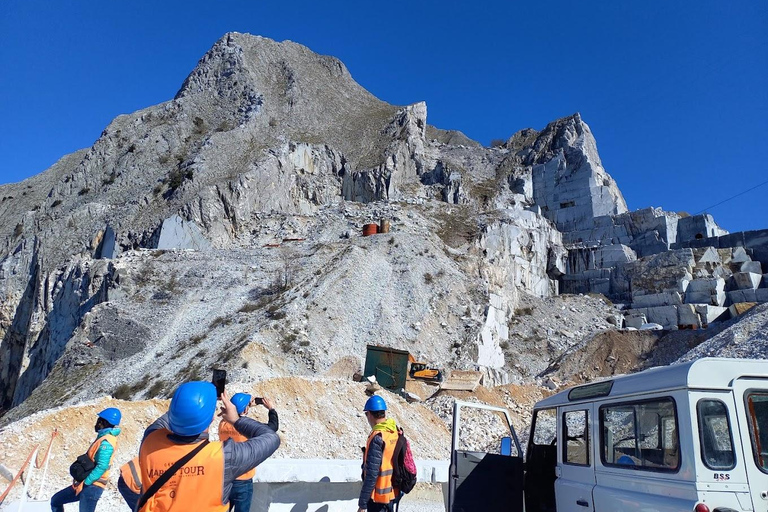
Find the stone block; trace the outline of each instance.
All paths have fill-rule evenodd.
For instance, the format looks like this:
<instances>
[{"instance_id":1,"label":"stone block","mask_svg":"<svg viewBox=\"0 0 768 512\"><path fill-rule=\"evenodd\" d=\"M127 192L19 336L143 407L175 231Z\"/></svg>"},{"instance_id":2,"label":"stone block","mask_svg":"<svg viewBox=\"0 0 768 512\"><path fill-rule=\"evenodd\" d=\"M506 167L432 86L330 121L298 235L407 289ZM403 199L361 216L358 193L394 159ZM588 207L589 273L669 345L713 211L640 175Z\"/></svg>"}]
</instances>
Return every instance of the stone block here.
<instances>
[{"instance_id":1,"label":"stone block","mask_svg":"<svg viewBox=\"0 0 768 512\"><path fill-rule=\"evenodd\" d=\"M580 275L576 276L566 275L562 276L560 293L565 294L585 294L590 292L590 284L589 279L584 278Z\"/></svg>"},{"instance_id":2,"label":"stone block","mask_svg":"<svg viewBox=\"0 0 768 512\"><path fill-rule=\"evenodd\" d=\"M703 279L695 279L690 282L686 290L686 294L693 292L706 292L710 294L725 290L725 280L722 278L705 278Z\"/></svg>"},{"instance_id":3,"label":"stone block","mask_svg":"<svg viewBox=\"0 0 768 512\"><path fill-rule=\"evenodd\" d=\"M712 300L711 304L719 306L725 306L725 304L727 300L727 296L725 291L718 291L717 294L712 296Z\"/></svg>"},{"instance_id":4,"label":"stone block","mask_svg":"<svg viewBox=\"0 0 768 512\"><path fill-rule=\"evenodd\" d=\"M633 307L650 307L674 305L683 304L681 294L677 292L671 292L669 293L662 293L639 295L632 294L632 303Z\"/></svg>"},{"instance_id":5,"label":"stone block","mask_svg":"<svg viewBox=\"0 0 768 512\"><path fill-rule=\"evenodd\" d=\"M697 313L700 317L702 324L709 324L718 321L729 319L728 308L719 306L705 305L696 305L695 308Z\"/></svg>"},{"instance_id":6,"label":"stone block","mask_svg":"<svg viewBox=\"0 0 768 512\"><path fill-rule=\"evenodd\" d=\"M642 325L647 323L647 318L644 310L629 310L625 315L625 326L637 329L639 329Z\"/></svg>"},{"instance_id":7,"label":"stone block","mask_svg":"<svg viewBox=\"0 0 768 512\"><path fill-rule=\"evenodd\" d=\"M611 286L610 279L606 278L598 278L596 279L590 279L589 284L590 292L595 293L599 293L609 297L611 290Z\"/></svg>"},{"instance_id":8,"label":"stone block","mask_svg":"<svg viewBox=\"0 0 768 512\"><path fill-rule=\"evenodd\" d=\"M722 263L719 252L713 247L709 246L705 248L694 249L694 254L697 264L704 264L708 263L713 264L718 264Z\"/></svg>"},{"instance_id":9,"label":"stone block","mask_svg":"<svg viewBox=\"0 0 768 512\"><path fill-rule=\"evenodd\" d=\"M647 308L647 318L649 323L657 323L661 325L666 329L669 329L677 326L678 319L677 306L672 305L668 306L654 307Z\"/></svg>"},{"instance_id":10,"label":"stone block","mask_svg":"<svg viewBox=\"0 0 768 512\"><path fill-rule=\"evenodd\" d=\"M713 294L709 292L705 291L699 292L692 292L688 291L685 295L685 304L713 304Z\"/></svg>"},{"instance_id":11,"label":"stone block","mask_svg":"<svg viewBox=\"0 0 768 512\"><path fill-rule=\"evenodd\" d=\"M763 274L763 277L761 285L762 288L768 288L768 274Z\"/></svg>"},{"instance_id":12,"label":"stone block","mask_svg":"<svg viewBox=\"0 0 768 512\"><path fill-rule=\"evenodd\" d=\"M745 242L745 246L750 248L758 246L768 246L768 229L762 229L760 230L756 230L743 232Z\"/></svg>"},{"instance_id":13,"label":"stone block","mask_svg":"<svg viewBox=\"0 0 768 512\"><path fill-rule=\"evenodd\" d=\"M761 288L755 291L756 299L759 302L768 302L768 288Z\"/></svg>"},{"instance_id":14,"label":"stone block","mask_svg":"<svg viewBox=\"0 0 768 512\"><path fill-rule=\"evenodd\" d=\"M729 307L729 311L731 318L735 318L745 313L757 305L757 303L753 302L743 302L741 303L737 303L733 304Z\"/></svg>"},{"instance_id":15,"label":"stone block","mask_svg":"<svg viewBox=\"0 0 768 512\"><path fill-rule=\"evenodd\" d=\"M717 240L720 248L728 248L745 247L744 232L736 232L728 235L720 236Z\"/></svg>"},{"instance_id":16,"label":"stone block","mask_svg":"<svg viewBox=\"0 0 768 512\"><path fill-rule=\"evenodd\" d=\"M749 255L744 247L736 247L733 251L732 255L731 262L736 263L742 263L752 261L752 259Z\"/></svg>"},{"instance_id":17,"label":"stone block","mask_svg":"<svg viewBox=\"0 0 768 512\"><path fill-rule=\"evenodd\" d=\"M748 261L750 262L745 262L741 264L740 268L740 272L745 273L749 273L762 274L762 267L760 261Z\"/></svg>"},{"instance_id":18,"label":"stone block","mask_svg":"<svg viewBox=\"0 0 768 512\"><path fill-rule=\"evenodd\" d=\"M611 269L595 269L591 270L586 270L580 274L583 278L592 279L609 279L611 275Z\"/></svg>"},{"instance_id":19,"label":"stone block","mask_svg":"<svg viewBox=\"0 0 768 512\"><path fill-rule=\"evenodd\" d=\"M762 280L762 275L760 274L749 272L734 273L732 277L735 289L740 290L753 290L758 288Z\"/></svg>"},{"instance_id":20,"label":"stone block","mask_svg":"<svg viewBox=\"0 0 768 512\"><path fill-rule=\"evenodd\" d=\"M695 306L691 304L687 304L685 305L681 305L677 307L678 318L677 325L680 326L686 326L701 327L701 320L699 316L696 311Z\"/></svg>"},{"instance_id":21,"label":"stone block","mask_svg":"<svg viewBox=\"0 0 768 512\"><path fill-rule=\"evenodd\" d=\"M744 290L738 290L727 292L728 302L731 304L735 304L745 302L756 302L757 300L756 290L752 289L746 289Z\"/></svg>"},{"instance_id":22,"label":"stone block","mask_svg":"<svg viewBox=\"0 0 768 512\"><path fill-rule=\"evenodd\" d=\"M710 214L701 214L678 219L677 232L677 242L696 241L707 238L723 236L728 233L718 226Z\"/></svg>"}]
</instances>

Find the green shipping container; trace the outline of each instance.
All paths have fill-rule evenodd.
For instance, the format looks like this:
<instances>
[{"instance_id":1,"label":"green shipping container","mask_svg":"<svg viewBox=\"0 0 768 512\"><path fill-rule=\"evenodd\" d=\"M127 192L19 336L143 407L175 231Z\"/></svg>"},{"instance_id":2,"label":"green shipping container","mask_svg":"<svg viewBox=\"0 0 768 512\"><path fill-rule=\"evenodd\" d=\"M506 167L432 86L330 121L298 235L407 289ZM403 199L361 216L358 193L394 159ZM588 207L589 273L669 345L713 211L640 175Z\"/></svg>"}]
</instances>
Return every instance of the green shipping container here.
<instances>
[{"instance_id":1,"label":"green shipping container","mask_svg":"<svg viewBox=\"0 0 768 512\"><path fill-rule=\"evenodd\" d=\"M364 373L364 377L374 376L381 387L398 392L405 387L408 367L409 352L386 347L368 345Z\"/></svg>"}]
</instances>

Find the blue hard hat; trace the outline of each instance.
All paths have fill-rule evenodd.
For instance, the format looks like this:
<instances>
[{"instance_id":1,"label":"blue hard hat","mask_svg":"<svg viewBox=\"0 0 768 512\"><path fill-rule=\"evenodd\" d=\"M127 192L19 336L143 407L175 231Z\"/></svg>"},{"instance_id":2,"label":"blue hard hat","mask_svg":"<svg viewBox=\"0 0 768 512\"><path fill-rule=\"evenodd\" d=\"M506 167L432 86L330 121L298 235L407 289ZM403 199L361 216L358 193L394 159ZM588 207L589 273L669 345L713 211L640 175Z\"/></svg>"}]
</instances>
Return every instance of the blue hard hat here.
<instances>
[{"instance_id":1,"label":"blue hard hat","mask_svg":"<svg viewBox=\"0 0 768 512\"><path fill-rule=\"evenodd\" d=\"M244 393L237 393L232 396L230 400L236 407L238 414L243 414L246 408L250 403L252 399L251 395Z\"/></svg>"},{"instance_id":2,"label":"blue hard hat","mask_svg":"<svg viewBox=\"0 0 768 512\"><path fill-rule=\"evenodd\" d=\"M119 425L121 418L121 413L119 409L115 408L107 408L98 413L98 417L103 419L113 426Z\"/></svg>"},{"instance_id":3,"label":"blue hard hat","mask_svg":"<svg viewBox=\"0 0 768 512\"><path fill-rule=\"evenodd\" d=\"M383 398L377 395L374 395L367 400L364 407L364 411L370 411L374 412L379 411L386 411L387 409L386 403Z\"/></svg>"},{"instance_id":4,"label":"blue hard hat","mask_svg":"<svg viewBox=\"0 0 768 512\"><path fill-rule=\"evenodd\" d=\"M209 382L194 381L183 384L177 388L172 398L168 414L170 430L177 435L186 436L193 436L201 433L209 427L215 413L217 399L215 386Z\"/></svg>"}]
</instances>

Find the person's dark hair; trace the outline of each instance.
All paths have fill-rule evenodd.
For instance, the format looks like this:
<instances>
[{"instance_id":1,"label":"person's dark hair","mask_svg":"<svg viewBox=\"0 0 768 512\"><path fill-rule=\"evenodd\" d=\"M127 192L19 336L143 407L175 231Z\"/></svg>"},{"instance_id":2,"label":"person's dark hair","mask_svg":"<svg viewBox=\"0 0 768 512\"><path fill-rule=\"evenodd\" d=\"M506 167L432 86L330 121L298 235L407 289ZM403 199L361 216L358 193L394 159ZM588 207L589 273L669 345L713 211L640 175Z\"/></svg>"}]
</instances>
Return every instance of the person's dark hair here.
<instances>
[{"instance_id":1,"label":"person's dark hair","mask_svg":"<svg viewBox=\"0 0 768 512\"><path fill-rule=\"evenodd\" d=\"M99 417L97 420L97 426L99 430L106 428L114 428L114 425L113 425L103 418Z\"/></svg>"},{"instance_id":2,"label":"person's dark hair","mask_svg":"<svg viewBox=\"0 0 768 512\"><path fill-rule=\"evenodd\" d=\"M386 414L386 411L369 411L372 416L376 419L380 419L385 418Z\"/></svg>"}]
</instances>

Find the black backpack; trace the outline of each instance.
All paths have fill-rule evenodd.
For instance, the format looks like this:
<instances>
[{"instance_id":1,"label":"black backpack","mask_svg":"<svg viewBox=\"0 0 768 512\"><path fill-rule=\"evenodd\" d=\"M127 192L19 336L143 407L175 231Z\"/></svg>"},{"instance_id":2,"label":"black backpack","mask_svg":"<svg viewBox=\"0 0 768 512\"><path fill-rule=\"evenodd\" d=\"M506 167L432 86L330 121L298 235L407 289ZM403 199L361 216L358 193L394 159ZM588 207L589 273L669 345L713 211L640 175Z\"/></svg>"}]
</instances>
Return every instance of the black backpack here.
<instances>
[{"instance_id":1,"label":"black backpack","mask_svg":"<svg viewBox=\"0 0 768 512\"><path fill-rule=\"evenodd\" d=\"M410 447L410 443L405 436L402 429L398 427L398 439L394 449L393 460L393 473L392 482L393 486L403 493L409 493L414 487L417 481L416 467Z\"/></svg>"}]
</instances>

